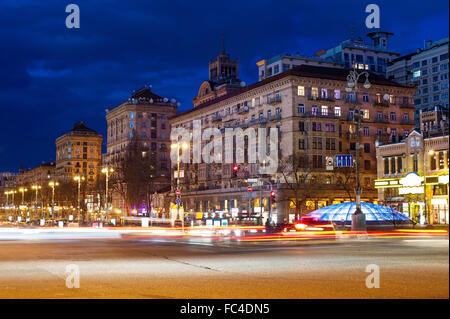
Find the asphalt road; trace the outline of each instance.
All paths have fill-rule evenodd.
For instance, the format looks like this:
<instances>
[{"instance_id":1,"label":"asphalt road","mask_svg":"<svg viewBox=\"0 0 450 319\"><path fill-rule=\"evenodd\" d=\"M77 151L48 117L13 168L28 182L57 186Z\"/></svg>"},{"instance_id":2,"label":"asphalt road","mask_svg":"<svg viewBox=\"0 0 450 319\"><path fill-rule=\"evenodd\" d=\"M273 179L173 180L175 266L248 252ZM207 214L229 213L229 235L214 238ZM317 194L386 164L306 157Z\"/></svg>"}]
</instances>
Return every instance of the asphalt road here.
<instances>
[{"instance_id":1,"label":"asphalt road","mask_svg":"<svg viewBox=\"0 0 450 319\"><path fill-rule=\"evenodd\" d=\"M175 240L155 239L135 239L115 238L107 239L23 240L0 241L0 298L223 298L444 298L449 298L449 252L448 237L442 238L416 239L351 240L346 242L277 244L269 243L210 243L202 241L183 243ZM374 263L380 268L380 288L366 288L366 266ZM80 288L66 288L66 267L71 264L78 265L80 272Z\"/></svg>"}]
</instances>

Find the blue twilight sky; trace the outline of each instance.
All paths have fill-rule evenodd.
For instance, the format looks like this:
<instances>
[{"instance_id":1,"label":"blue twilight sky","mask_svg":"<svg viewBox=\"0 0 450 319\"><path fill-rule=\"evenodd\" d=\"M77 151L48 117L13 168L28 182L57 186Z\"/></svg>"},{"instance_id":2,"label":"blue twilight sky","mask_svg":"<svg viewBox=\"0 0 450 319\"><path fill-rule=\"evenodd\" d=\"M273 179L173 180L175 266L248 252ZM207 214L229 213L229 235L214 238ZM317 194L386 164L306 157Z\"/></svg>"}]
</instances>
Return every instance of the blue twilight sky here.
<instances>
[{"instance_id":1,"label":"blue twilight sky","mask_svg":"<svg viewBox=\"0 0 450 319\"><path fill-rule=\"evenodd\" d=\"M381 29L395 33L390 42L390 48L405 55L423 45L424 40L435 40L448 36L449 19L448 14L449 9L447 0L371 1L302 1L235 0L219 1L155 0L129 0L125 1L111 0L0 0L0 171L17 170L22 163L25 168L36 166L55 157L54 139L72 127L74 122L82 121L105 136L106 132L105 109L118 104L129 97L131 92L151 83L154 92L165 97L173 97L182 103L180 110L190 109L192 97L197 93L199 85L208 77L208 61L214 58L221 49L221 34L225 33L226 51L240 60L241 79L251 84L257 80L256 61L281 53L296 53L311 55L322 49L329 48L350 37L350 25L354 24L355 35L364 36L368 31L364 25L366 4L377 3L381 10ZM72 2L78 4L81 12L81 29L67 29L65 7Z\"/></svg>"}]
</instances>

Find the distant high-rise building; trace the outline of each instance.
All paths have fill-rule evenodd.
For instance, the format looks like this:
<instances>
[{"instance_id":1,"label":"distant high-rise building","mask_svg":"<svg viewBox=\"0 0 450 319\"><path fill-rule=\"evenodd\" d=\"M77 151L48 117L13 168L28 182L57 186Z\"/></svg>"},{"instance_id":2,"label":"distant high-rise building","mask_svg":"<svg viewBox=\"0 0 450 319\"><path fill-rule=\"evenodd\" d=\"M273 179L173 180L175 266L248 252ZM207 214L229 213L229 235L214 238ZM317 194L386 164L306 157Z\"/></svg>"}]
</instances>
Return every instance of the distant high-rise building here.
<instances>
[{"instance_id":1,"label":"distant high-rise building","mask_svg":"<svg viewBox=\"0 0 450 319\"><path fill-rule=\"evenodd\" d=\"M300 55L300 53L279 55L257 62L258 70L258 77L260 81L293 68L300 65L320 66L332 68L354 68L362 70L366 70L381 75L386 76L386 67L388 62L398 57L401 54L390 51L388 47L388 39L393 33L379 31L366 34L372 40L371 44L365 43L362 38L345 40L335 47L317 52L315 56Z\"/></svg>"},{"instance_id":2,"label":"distant high-rise building","mask_svg":"<svg viewBox=\"0 0 450 319\"><path fill-rule=\"evenodd\" d=\"M415 95L414 102L416 108L415 115L416 127L419 128L420 114L421 110L432 109L436 106L445 106L448 110L449 104L449 79L448 75L449 49L449 38L447 37L437 41L427 41L423 49L419 49L415 52L398 58L389 63L387 73L388 78L399 83L415 85L418 89Z\"/></svg>"},{"instance_id":3,"label":"distant high-rise building","mask_svg":"<svg viewBox=\"0 0 450 319\"><path fill-rule=\"evenodd\" d=\"M318 57L304 56L297 53L295 54L290 54L278 55L274 57L257 62L258 70L258 77L260 81L267 78L291 69L296 66L303 65L322 66L327 67L338 68L342 68L344 64L330 61L324 61Z\"/></svg>"},{"instance_id":4,"label":"distant high-rise building","mask_svg":"<svg viewBox=\"0 0 450 319\"><path fill-rule=\"evenodd\" d=\"M345 68L354 68L362 70L367 70L381 75L386 76L387 64L391 61L400 56L400 54L390 51L388 44L388 38L394 35L393 33L380 31L368 33L367 36L372 40L372 44L365 43L361 37L356 40L350 39L342 42L338 45L327 50L319 51L316 55L320 57L322 60L331 61L338 63L342 63Z\"/></svg>"}]
</instances>

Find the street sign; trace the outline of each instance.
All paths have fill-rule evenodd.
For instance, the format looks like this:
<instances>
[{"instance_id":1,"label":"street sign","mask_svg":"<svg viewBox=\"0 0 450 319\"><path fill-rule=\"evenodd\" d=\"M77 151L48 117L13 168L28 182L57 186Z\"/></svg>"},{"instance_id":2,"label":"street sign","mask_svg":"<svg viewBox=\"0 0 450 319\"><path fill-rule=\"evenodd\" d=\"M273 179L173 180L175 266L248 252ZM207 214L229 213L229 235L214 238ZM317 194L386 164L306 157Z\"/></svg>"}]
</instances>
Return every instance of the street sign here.
<instances>
[{"instance_id":1,"label":"street sign","mask_svg":"<svg viewBox=\"0 0 450 319\"><path fill-rule=\"evenodd\" d=\"M248 192L252 192L252 186L248 186Z\"/></svg>"},{"instance_id":2,"label":"street sign","mask_svg":"<svg viewBox=\"0 0 450 319\"><path fill-rule=\"evenodd\" d=\"M353 167L353 163L354 163L353 159L353 155L335 155L334 163L334 167Z\"/></svg>"},{"instance_id":3,"label":"street sign","mask_svg":"<svg viewBox=\"0 0 450 319\"><path fill-rule=\"evenodd\" d=\"M178 205L181 203L181 199L180 198L176 198L175 203L176 201L177 206Z\"/></svg>"},{"instance_id":4,"label":"street sign","mask_svg":"<svg viewBox=\"0 0 450 319\"><path fill-rule=\"evenodd\" d=\"M250 183L257 183L258 181L258 179L248 179L247 182Z\"/></svg>"},{"instance_id":5,"label":"street sign","mask_svg":"<svg viewBox=\"0 0 450 319\"><path fill-rule=\"evenodd\" d=\"M327 156L326 159L326 170L333 170L334 166L333 165L333 157L329 156Z\"/></svg>"},{"instance_id":6,"label":"street sign","mask_svg":"<svg viewBox=\"0 0 450 319\"><path fill-rule=\"evenodd\" d=\"M180 190L176 190L176 194L177 196L181 195L181 191Z\"/></svg>"}]
</instances>

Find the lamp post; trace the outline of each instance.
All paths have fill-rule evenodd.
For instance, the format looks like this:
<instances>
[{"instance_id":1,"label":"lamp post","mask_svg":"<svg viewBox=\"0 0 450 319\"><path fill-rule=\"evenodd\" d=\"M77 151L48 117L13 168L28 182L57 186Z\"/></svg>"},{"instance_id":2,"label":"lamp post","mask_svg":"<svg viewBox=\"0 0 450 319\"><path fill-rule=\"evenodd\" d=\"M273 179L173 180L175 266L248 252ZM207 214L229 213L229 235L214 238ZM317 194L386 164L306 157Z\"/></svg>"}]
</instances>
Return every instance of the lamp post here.
<instances>
[{"instance_id":1,"label":"lamp post","mask_svg":"<svg viewBox=\"0 0 450 319\"><path fill-rule=\"evenodd\" d=\"M60 183L52 181L48 183L50 184L49 185L52 189L52 207L51 211L52 215L52 219L53 219L54 213L54 203L55 191L55 187L60 185L58 184Z\"/></svg>"},{"instance_id":2,"label":"lamp post","mask_svg":"<svg viewBox=\"0 0 450 319\"><path fill-rule=\"evenodd\" d=\"M181 200L180 179L180 150L182 149L186 149L190 146L186 143L181 143L181 145L178 141L178 143L173 143L171 146L172 149L176 149L177 151L177 183L176 192L177 216L177 220L179 217L179 213ZM184 212L183 215L181 219L182 223L182 230L184 233Z\"/></svg>"},{"instance_id":3,"label":"lamp post","mask_svg":"<svg viewBox=\"0 0 450 319\"><path fill-rule=\"evenodd\" d=\"M17 192L16 190L12 190L11 192L10 190L10 193L12 196L13 211L13 215L15 215L16 211L15 204L15 195Z\"/></svg>"},{"instance_id":4,"label":"lamp post","mask_svg":"<svg viewBox=\"0 0 450 319\"><path fill-rule=\"evenodd\" d=\"M425 141L424 139L423 148L423 173L424 177L423 175L424 181L423 179L424 191L424 217L425 221L424 224L428 224L428 208L427 197L427 193L426 177L427 173L426 168L426 154L430 155L428 156L432 156L435 154L434 150L429 150L428 153L426 153L425 148Z\"/></svg>"},{"instance_id":5,"label":"lamp post","mask_svg":"<svg viewBox=\"0 0 450 319\"><path fill-rule=\"evenodd\" d=\"M8 206L9 200L9 196L10 192L9 191L5 191L4 194L5 196L6 194L6 204L4 204L4 211L6 211L6 207Z\"/></svg>"},{"instance_id":6,"label":"lamp post","mask_svg":"<svg viewBox=\"0 0 450 319\"><path fill-rule=\"evenodd\" d=\"M77 208L78 222L80 222L80 205L81 207L80 200L80 195L81 181L84 181L85 179L85 177L83 176L79 176L79 175L74 177L74 181L77 181L78 185L78 193Z\"/></svg>"},{"instance_id":7,"label":"lamp post","mask_svg":"<svg viewBox=\"0 0 450 319\"><path fill-rule=\"evenodd\" d=\"M105 209L107 216L108 214L108 191L109 177L109 173L113 173L115 169L106 167L104 168L100 171L106 175L106 181L105 198Z\"/></svg>"},{"instance_id":8,"label":"lamp post","mask_svg":"<svg viewBox=\"0 0 450 319\"><path fill-rule=\"evenodd\" d=\"M20 188L19 191L20 192L22 193L22 200L21 205L24 205L24 193L28 191L26 188Z\"/></svg>"},{"instance_id":9,"label":"lamp post","mask_svg":"<svg viewBox=\"0 0 450 319\"><path fill-rule=\"evenodd\" d=\"M358 89L358 83L359 79L363 74L365 77L364 88L369 89L371 85L369 81L368 82L369 73L365 71L359 72L355 69L352 69L347 77L347 86L345 90L350 93L351 92L355 92L355 103L354 118L353 120L356 126L356 191L356 208L355 212L352 217L352 231L361 230L366 230L366 225L365 216L362 212L361 207L361 197L360 174L360 135L361 113L357 98Z\"/></svg>"},{"instance_id":10,"label":"lamp post","mask_svg":"<svg viewBox=\"0 0 450 319\"><path fill-rule=\"evenodd\" d=\"M32 185L32 189L35 190L35 215L39 215L36 213L38 212L37 208L38 202L38 190L41 189L41 186L37 185Z\"/></svg>"}]
</instances>

